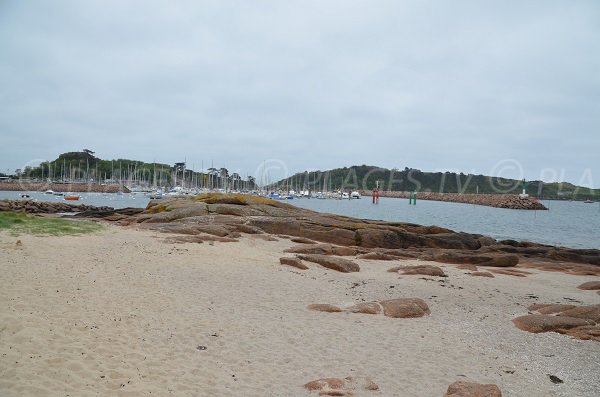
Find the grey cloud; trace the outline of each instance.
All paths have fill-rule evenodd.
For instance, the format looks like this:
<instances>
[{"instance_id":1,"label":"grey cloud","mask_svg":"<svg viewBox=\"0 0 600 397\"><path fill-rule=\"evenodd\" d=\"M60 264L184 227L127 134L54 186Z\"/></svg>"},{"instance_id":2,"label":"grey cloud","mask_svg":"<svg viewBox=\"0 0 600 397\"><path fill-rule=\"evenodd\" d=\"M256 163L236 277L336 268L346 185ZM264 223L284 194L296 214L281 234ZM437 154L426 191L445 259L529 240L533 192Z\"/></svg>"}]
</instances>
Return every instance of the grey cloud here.
<instances>
[{"instance_id":1,"label":"grey cloud","mask_svg":"<svg viewBox=\"0 0 600 397\"><path fill-rule=\"evenodd\" d=\"M539 178L545 168L565 170L565 179L577 183L588 168L597 179L592 184L600 186L600 162L595 152L600 145L600 74L600 6L592 1L550 3L546 1L485 3L472 1L443 2L349 1L254 2L160 1L4 1L0 6L0 131L5 144L0 149L0 170L13 169L34 158L52 158L64 151L89 147L105 158L129 157L149 161L175 162L185 159L199 167L202 160L252 173L264 159L281 158L291 172L366 163L390 167L416 167L424 170L453 169L489 174L502 159L517 159L528 178Z\"/></svg>"}]
</instances>

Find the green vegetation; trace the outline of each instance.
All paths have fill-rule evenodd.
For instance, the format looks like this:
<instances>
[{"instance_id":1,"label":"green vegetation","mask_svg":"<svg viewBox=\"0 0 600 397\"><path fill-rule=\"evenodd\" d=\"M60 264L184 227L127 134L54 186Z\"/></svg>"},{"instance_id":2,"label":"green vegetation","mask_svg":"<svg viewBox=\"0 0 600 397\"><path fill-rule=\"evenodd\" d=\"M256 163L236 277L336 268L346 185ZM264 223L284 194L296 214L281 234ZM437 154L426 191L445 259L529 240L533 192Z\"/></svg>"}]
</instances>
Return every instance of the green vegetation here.
<instances>
[{"instance_id":1,"label":"green vegetation","mask_svg":"<svg viewBox=\"0 0 600 397\"><path fill-rule=\"evenodd\" d=\"M12 235L27 234L59 236L66 235L77 235L96 232L103 228L100 224L88 221L72 220L60 218L53 218L29 215L30 214L11 212L0 212L0 230L8 230Z\"/></svg>"},{"instance_id":2,"label":"green vegetation","mask_svg":"<svg viewBox=\"0 0 600 397\"><path fill-rule=\"evenodd\" d=\"M449 172L424 172L418 169L406 168L402 170L385 168L373 166L362 165L333 169L334 170L299 173L273 184L270 188L319 191L328 191L339 189L347 191L352 190L371 190L378 185L380 190L391 191L421 191L447 193L504 193L517 194L522 192L522 181L511 179L469 174ZM592 189L576 186L566 182L556 183L545 183L541 181L528 181L526 192L531 195L537 197L560 199L600 199L600 189Z\"/></svg>"},{"instance_id":3,"label":"green vegetation","mask_svg":"<svg viewBox=\"0 0 600 397\"><path fill-rule=\"evenodd\" d=\"M121 183L130 185L175 186L219 188L230 190L252 190L256 188L255 179L249 175L245 181L238 173L229 174L228 170L224 168L210 168L204 172L197 172L186 168L186 162L176 163L172 165L160 163L147 163L140 161L127 159L105 160L96 157L92 151L85 149L80 152L70 152L61 154L56 160L43 162L38 167L27 167L22 170L15 170L15 177L37 180L50 180L58 182L86 182Z\"/></svg>"}]
</instances>

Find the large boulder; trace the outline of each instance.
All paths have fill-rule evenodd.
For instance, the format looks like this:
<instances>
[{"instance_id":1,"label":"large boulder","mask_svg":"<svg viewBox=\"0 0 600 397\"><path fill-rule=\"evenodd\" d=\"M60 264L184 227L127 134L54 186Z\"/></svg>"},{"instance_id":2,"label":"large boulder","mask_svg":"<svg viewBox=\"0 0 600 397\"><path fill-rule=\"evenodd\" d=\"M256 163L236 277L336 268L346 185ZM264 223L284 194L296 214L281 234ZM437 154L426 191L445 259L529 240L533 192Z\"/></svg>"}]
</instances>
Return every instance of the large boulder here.
<instances>
[{"instance_id":1,"label":"large boulder","mask_svg":"<svg viewBox=\"0 0 600 397\"><path fill-rule=\"evenodd\" d=\"M308 269L308 265L307 267L299 258L293 257L281 257L280 260L280 264L295 267L299 269L304 270Z\"/></svg>"},{"instance_id":2,"label":"large boulder","mask_svg":"<svg viewBox=\"0 0 600 397\"><path fill-rule=\"evenodd\" d=\"M356 232L356 237L357 245L369 248L405 248L411 246L422 246L423 244L421 237L412 233L400 232L390 230L371 228L366 229L361 229Z\"/></svg>"},{"instance_id":3,"label":"large boulder","mask_svg":"<svg viewBox=\"0 0 600 397\"><path fill-rule=\"evenodd\" d=\"M457 250L455 249L468 250L477 250L482 246L481 242L477 235L470 234L462 232L451 232L447 233L441 233L426 236L428 242L427 246L435 248L450 249Z\"/></svg>"},{"instance_id":4,"label":"large boulder","mask_svg":"<svg viewBox=\"0 0 600 397\"><path fill-rule=\"evenodd\" d=\"M381 252L368 252L370 253L363 254L358 256L358 259L375 260L382 260L387 261L400 259L396 256L391 255Z\"/></svg>"},{"instance_id":5,"label":"large boulder","mask_svg":"<svg viewBox=\"0 0 600 397\"><path fill-rule=\"evenodd\" d=\"M355 245L355 234L352 230L342 229L332 226L326 226L305 221L306 220L290 217L286 218L282 217L275 217L261 216L259 217L252 217L248 220L250 225L258 227L267 233L279 235L280 234L306 238L317 241L330 243L338 245L347 246Z\"/></svg>"},{"instance_id":6,"label":"large boulder","mask_svg":"<svg viewBox=\"0 0 600 397\"><path fill-rule=\"evenodd\" d=\"M329 304L311 304L307 306L307 310L319 311L332 313L344 311L340 308L336 306Z\"/></svg>"},{"instance_id":7,"label":"large boulder","mask_svg":"<svg viewBox=\"0 0 600 397\"><path fill-rule=\"evenodd\" d=\"M395 269L399 273L405 275L424 275L440 277L447 277L447 276L442 269L436 266L430 265L416 265L412 266L401 266L390 269L390 270Z\"/></svg>"},{"instance_id":8,"label":"large boulder","mask_svg":"<svg viewBox=\"0 0 600 397\"><path fill-rule=\"evenodd\" d=\"M430 314L429 306L420 298L398 298L396 299L386 300L379 302L383 309L383 314L388 317L397 318L408 318L421 317Z\"/></svg>"},{"instance_id":9,"label":"large boulder","mask_svg":"<svg viewBox=\"0 0 600 397\"><path fill-rule=\"evenodd\" d=\"M345 310L352 313L373 314L380 314L382 310L382 306L377 302L363 302L350 307Z\"/></svg>"},{"instance_id":10,"label":"large boulder","mask_svg":"<svg viewBox=\"0 0 600 397\"><path fill-rule=\"evenodd\" d=\"M515 267L519 262L519 257L516 255L498 254L491 253L481 254L459 251L450 251L446 250L441 252L434 252L432 259L438 262L456 264L471 264L479 266L504 267Z\"/></svg>"},{"instance_id":11,"label":"large boulder","mask_svg":"<svg viewBox=\"0 0 600 397\"><path fill-rule=\"evenodd\" d=\"M577 287L578 289L587 290L600 290L600 281L592 281L581 284Z\"/></svg>"},{"instance_id":12,"label":"large boulder","mask_svg":"<svg viewBox=\"0 0 600 397\"><path fill-rule=\"evenodd\" d=\"M320 396L353 396L355 390L363 389L369 391L375 391L379 390L379 386L373 382L369 377L356 377L350 376L345 378L323 378L312 381L305 384L303 387L310 391L318 391Z\"/></svg>"},{"instance_id":13,"label":"large boulder","mask_svg":"<svg viewBox=\"0 0 600 397\"><path fill-rule=\"evenodd\" d=\"M556 332L582 326L590 325L594 325L594 322L580 318L561 316L537 314L531 314L518 317L513 319L513 323L520 329L528 332L535 333L548 332L552 331Z\"/></svg>"},{"instance_id":14,"label":"large boulder","mask_svg":"<svg viewBox=\"0 0 600 397\"><path fill-rule=\"evenodd\" d=\"M555 332L568 335L578 339L600 341L600 304L585 306L581 306L554 304L534 304L529 306L529 310L536 312L541 314L530 314L516 318L512 321L518 328L526 331L535 333L544 332Z\"/></svg>"},{"instance_id":15,"label":"large boulder","mask_svg":"<svg viewBox=\"0 0 600 397\"><path fill-rule=\"evenodd\" d=\"M181 203L174 201L176 202L168 202L163 205L154 205L147 210L138 218L141 222L148 223L160 223L173 221L194 216L202 216L208 214L207 206L201 203L196 204L184 207L177 207L176 204L181 206ZM169 206L170 203L174 206Z\"/></svg>"},{"instance_id":16,"label":"large boulder","mask_svg":"<svg viewBox=\"0 0 600 397\"><path fill-rule=\"evenodd\" d=\"M290 239L293 242L300 244L318 244L314 241L306 238L300 237L295 237Z\"/></svg>"},{"instance_id":17,"label":"large boulder","mask_svg":"<svg viewBox=\"0 0 600 397\"><path fill-rule=\"evenodd\" d=\"M341 246L337 246L330 244L311 244L309 245L303 244L301 245L296 245L284 250L284 252L288 253L309 254L331 255L344 256L353 256L357 254L357 249L352 247Z\"/></svg>"},{"instance_id":18,"label":"large boulder","mask_svg":"<svg viewBox=\"0 0 600 397\"><path fill-rule=\"evenodd\" d=\"M556 314L576 307L575 305L559 304L532 304L527 309L536 311L540 314Z\"/></svg>"},{"instance_id":19,"label":"large boulder","mask_svg":"<svg viewBox=\"0 0 600 397\"><path fill-rule=\"evenodd\" d=\"M560 312L560 315L570 317L579 318L593 321L600 324L600 304L595 304L597 305L580 306L566 309Z\"/></svg>"},{"instance_id":20,"label":"large boulder","mask_svg":"<svg viewBox=\"0 0 600 397\"><path fill-rule=\"evenodd\" d=\"M298 255L299 258L303 260L319 264L327 268L341 272L345 273L354 272L359 272L360 268L358 264L350 260L338 257L323 255L311 254L313 255Z\"/></svg>"},{"instance_id":21,"label":"large boulder","mask_svg":"<svg viewBox=\"0 0 600 397\"><path fill-rule=\"evenodd\" d=\"M496 277L491 273L482 271L481 271L477 271L470 273L471 276L475 276L492 278Z\"/></svg>"},{"instance_id":22,"label":"large boulder","mask_svg":"<svg viewBox=\"0 0 600 397\"><path fill-rule=\"evenodd\" d=\"M502 397L501 391L497 385L491 384L482 384L463 381L457 381L449 386L446 393L443 397Z\"/></svg>"}]
</instances>

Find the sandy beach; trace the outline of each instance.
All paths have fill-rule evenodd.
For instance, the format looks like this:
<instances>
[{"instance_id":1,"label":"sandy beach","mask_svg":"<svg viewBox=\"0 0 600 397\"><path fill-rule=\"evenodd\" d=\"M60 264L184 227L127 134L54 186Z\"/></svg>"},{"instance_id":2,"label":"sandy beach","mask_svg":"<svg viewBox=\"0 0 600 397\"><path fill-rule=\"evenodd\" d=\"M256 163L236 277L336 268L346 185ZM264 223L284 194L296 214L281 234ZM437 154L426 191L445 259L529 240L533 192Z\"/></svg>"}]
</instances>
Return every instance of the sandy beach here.
<instances>
[{"instance_id":1,"label":"sandy beach","mask_svg":"<svg viewBox=\"0 0 600 397\"><path fill-rule=\"evenodd\" d=\"M166 233L107 225L103 231L93 235L53 237L14 236L1 232L0 236L0 396L302 396L319 395L302 388L306 382L325 377L368 379L380 386L376 392L356 387L355 396L443 396L449 384L459 380L497 384L505 396L597 396L600 390L600 344L554 333L533 334L517 329L510 320L526 313L531 303L599 304L600 294L575 288L598 277L578 276L529 269L533 274L525 278L497 274L495 278L474 277L452 265L440 265L449 277L403 276L385 271L392 266L414 262L410 260L385 262L355 259L362 271L355 273L339 273L312 263L306 271L279 264L283 250L295 244L283 237L271 242L248 234L235 243L169 243ZM329 303L344 307L362 302L416 296L427 302L432 313L426 317L402 319L355 313L326 313L307 310L308 304ZM553 384L548 375L558 376L564 383Z\"/></svg>"}]
</instances>

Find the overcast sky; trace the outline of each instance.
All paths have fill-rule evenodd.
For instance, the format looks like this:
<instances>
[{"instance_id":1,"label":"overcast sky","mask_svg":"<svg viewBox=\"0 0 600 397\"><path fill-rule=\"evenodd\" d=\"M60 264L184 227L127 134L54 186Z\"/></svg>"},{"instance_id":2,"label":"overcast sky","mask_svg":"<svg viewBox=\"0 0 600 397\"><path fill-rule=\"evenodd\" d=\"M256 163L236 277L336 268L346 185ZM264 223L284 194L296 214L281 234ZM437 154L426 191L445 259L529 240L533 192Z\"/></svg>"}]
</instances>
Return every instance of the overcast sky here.
<instances>
[{"instance_id":1,"label":"overcast sky","mask_svg":"<svg viewBox=\"0 0 600 397\"><path fill-rule=\"evenodd\" d=\"M291 172L364 164L431 171L452 170L549 181L562 180L600 188L600 1L323 1L44 1L0 0L0 172L12 171L42 159L52 160L63 152L88 148L104 159L127 158L168 163L186 160L189 168L214 165L258 177L264 164L274 179L281 168Z\"/></svg>"}]
</instances>

